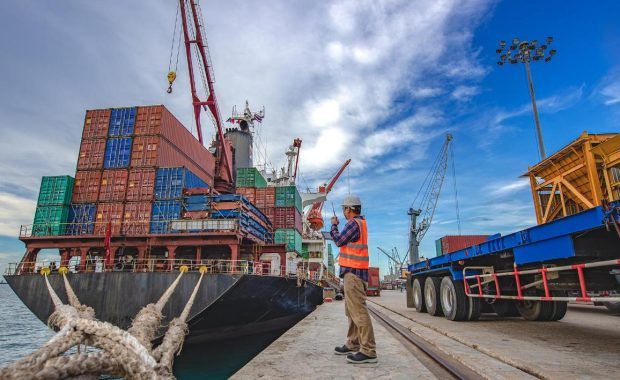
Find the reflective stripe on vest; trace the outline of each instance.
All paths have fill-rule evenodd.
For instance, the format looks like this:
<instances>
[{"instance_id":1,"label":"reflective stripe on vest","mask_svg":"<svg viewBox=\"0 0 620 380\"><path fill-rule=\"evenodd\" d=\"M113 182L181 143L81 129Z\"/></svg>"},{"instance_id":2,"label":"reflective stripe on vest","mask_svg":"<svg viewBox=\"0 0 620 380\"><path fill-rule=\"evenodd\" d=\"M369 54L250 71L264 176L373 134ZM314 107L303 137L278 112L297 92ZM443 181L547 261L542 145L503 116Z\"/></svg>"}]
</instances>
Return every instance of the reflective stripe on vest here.
<instances>
[{"instance_id":1,"label":"reflective stripe on vest","mask_svg":"<svg viewBox=\"0 0 620 380\"><path fill-rule=\"evenodd\" d=\"M346 267L360 269L368 269L369 265L367 225L365 219L353 219L358 224L359 232L359 236L358 240L351 242L340 248L340 253L338 258L338 262L341 267Z\"/></svg>"}]
</instances>

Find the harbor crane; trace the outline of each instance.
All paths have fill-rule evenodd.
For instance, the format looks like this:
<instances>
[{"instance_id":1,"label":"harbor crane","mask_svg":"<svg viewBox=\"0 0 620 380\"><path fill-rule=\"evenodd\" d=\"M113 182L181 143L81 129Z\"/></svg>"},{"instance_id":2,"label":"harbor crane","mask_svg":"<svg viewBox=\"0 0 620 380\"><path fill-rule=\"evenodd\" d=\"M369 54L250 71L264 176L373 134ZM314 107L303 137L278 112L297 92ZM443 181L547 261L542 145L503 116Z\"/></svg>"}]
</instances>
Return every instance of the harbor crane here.
<instances>
[{"instance_id":1,"label":"harbor crane","mask_svg":"<svg viewBox=\"0 0 620 380\"><path fill-rule=\"evenodd\" d=\"M410 264L414 264L420 261L419 248L420 243L430 227L434 216L437 203L443 184L448 164L448 154L451 152L450 145L453 138L452 134L447 134L439 153L435 159L411 206L407 212L410 217L409 238L409 258ZM457 220L460 229L460 221L457 200ZM456 189L455 173L453 169L452 173ZM419 195L423 195L419 202L415 208Z\"/></svg>"},{"instance_id":2,"label":"harbor crane","mask_svg":"<svg viewBox=\"0 0 620 380\"><path fill-rule=\"evenodd\" d=\"M306 214L304 219L308 221L308 224L311 230L315 231L319 231L323 228L323 224L322 210L324 201L317 201L312 204L312 206ZM343 172L349 164L351 160L348 158L328 184L323 185L318 187L318 193L326 196L331 190Z\"/></svg>"},{"instance_id":3,"label":"harbor crane","mask_svg":"<svg viewBox=\"0 0 620 380\"><path fill-rule=\"evenodd\" d=\"M396 267L399 272L399 278L402 274L402 271L407 269L407 267L405 263L407 259L407 255L405 255L401 258L396 248L393 248L391 252L389 252L384 249L380 247L377 247L380 251L390 259L395 269Z\"/></svg>"},{"instance_id":4,"label":"harbor crane","mask_svg":"<svg viewBox=\"0 0 620 380\"><path fill-rule=\"evenodd\" d=\"M222 120L214 87L214 75L213 68L206 39L206 34L200 4L195 0L179 0L175 22L169 66L168 78L169 86L167 92L172 94L172 85L175 79L181 42L181 29L185 48L192 103L198 139L204 145L201 124L201 110L208 111L216 128L216 137L212 147L215 151L216 164L215 169L215 189L222 193L229 193L233 191L232 147L229 141L225 140ZM197 83L198 79L202 83L205 99L198 95ZM177 57L174 71L172 67L172 59L176 40L177 46ZM177 22L180 15L181 27L177 36ZM194 63L198 67L199 77L194 74ZM196 57L192 58L192 49Z\"/></svg>"}]
</instances>

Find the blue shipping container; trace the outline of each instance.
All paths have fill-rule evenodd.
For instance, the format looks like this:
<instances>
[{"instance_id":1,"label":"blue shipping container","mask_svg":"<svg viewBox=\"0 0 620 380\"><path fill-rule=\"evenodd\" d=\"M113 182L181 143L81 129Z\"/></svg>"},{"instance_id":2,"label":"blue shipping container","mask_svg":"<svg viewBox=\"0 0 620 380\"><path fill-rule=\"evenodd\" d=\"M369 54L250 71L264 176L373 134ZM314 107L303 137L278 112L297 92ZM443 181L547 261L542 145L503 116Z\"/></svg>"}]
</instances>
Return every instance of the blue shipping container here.
<instances>
[{"instance_id":1,"label":"blue shipping container","mask_svg":"<svg viewBox=\"0 0 620 380\"><path fill-rule=\"evenodd\" d=\"M120 168L129 166L132 147L132 138L111 138L107 140L104 158L104 168Z\"/></svg>"},{"instance_id":2,"label":"blue shipping container","mask_svg":"<svg viewBox=\"0 0 620 380\"><path fill-rule=\"evenodd\" d=\"M189 170L183 167L170 167L168 168L161 168L157 169L155 185L155 198L159 200L172 199L181 199L183 194L183 189L190 188L205 188L209 186L197 176Z\"/></svg>"},{"instance_id":3,"label":"blue shipping container","mask_svg":"<svg viewBox=\"0 0 620 380\"><path fill-rule=\"evenodd\" d=\"M69 223L67 230L67 234L72 235L84 235L93 234L96 211L96 204L71 204L69 211Z\"/></svg>"},{"instance_id":4,"label":"blue shipping container","mask_svg":"<svg viewBox=\"0 0 620 380\"><path fill-rule=\"evenodd\" d=\"M161 201L157 201L153 202L150 227L150 233L158 234L175 232L170 227L172 220L177 220L181 218L181 210L182 202L177 200L165 200Z\"/></svg>"},{"instance_id":5,"label":"blue shipping container","mask_svg":"<svg viewBox=\"0 0 620 380\"><path fill-rule=\"evenodd\" d=\"M109 137L116 137L129 136L133 134L134 130L136 114L136 107L130 108L124 108L112 109L110 118L109 127Z\"/></svg>"}]
</instances>

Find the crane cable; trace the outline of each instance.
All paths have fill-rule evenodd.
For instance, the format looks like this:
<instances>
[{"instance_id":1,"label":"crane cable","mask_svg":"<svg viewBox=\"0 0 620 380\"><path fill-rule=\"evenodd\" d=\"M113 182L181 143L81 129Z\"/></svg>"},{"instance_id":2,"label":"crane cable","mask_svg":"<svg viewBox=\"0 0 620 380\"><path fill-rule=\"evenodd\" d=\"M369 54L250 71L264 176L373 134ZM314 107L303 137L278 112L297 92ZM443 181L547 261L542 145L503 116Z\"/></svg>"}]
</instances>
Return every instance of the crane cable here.
<instances>
[{"instance_id":1,"label":"crane cable","mask_svg":"<svg viewBox=\"0 0 620 380\"><path fill-rule=\"evenodd\" d=\"M168 90L167 88L167 93L172 93L172 85L177 76L176 73L178 68L178 64L180 47L181 36L181 32L179 29L179 34L178 39L176 38L178 21L179 15L179 9L180 5L177 3L177 9L176 13L171 46L169 61L168 72L167 77L169 85ZM174 70L171 70L173 53L174 52L175 38L177 41L177 52L175 65Z\"/></svg>"}]
</instances>

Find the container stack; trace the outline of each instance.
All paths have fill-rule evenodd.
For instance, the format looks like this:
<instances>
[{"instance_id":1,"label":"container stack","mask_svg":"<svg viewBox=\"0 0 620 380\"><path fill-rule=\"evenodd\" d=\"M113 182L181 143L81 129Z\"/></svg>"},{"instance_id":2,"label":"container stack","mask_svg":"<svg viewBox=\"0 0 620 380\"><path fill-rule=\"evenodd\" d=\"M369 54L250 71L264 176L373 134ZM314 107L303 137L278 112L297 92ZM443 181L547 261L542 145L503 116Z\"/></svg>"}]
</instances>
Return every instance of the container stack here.
<instances>
[{"instance_id":1,"label":"container stack","mask_svg":"<svg viewBox=\"0 0 620 380\"><path fill-rule=\"evenodd\" d=\"M47 176L42 178L32 231L33 235L38 236L55 236L65 234L66 226L69 216L69 206L72 194L74 182L74 178L69 176Z\"/></svg>"},{"instance_id":2,"label":"container stack","mask_svg":"<svg viewBox=\"0 0 620 380\"><path fill-rule=\"evenodd\" d=\"M290 186L268 187L267 182L259 171L255 168L237 168L236 192L243 196L256 205L273 225L275 229L274 239L275 243L286 244L287 251L301 254L302 250L302 233L301 197L296 186Z\"/></svg>"},{"instance_id":3,"label":"container stack","mask_svg":"<svg viewBox=\"0 0 620 380\"><path fill-rule=\"evenodd\" d=\"M212 154L196 140L194 136L163 106L145 106L113 109L91 110L86 112L72 199L68 217L70 224L67 233L73 235L93 234L104 235L110 224L112 234L140 235L149 233L153 226L151 221L154 216L157 222L162 215L172 215L175 205L179 209L183 188L197 186L207 188L212 185L215 160ZM156 189L160 189L160 193L156 195ZM180 209L176 216L180 218ZM170 204L157 203L164 201Z\"/></svg>"}]
</instances>

